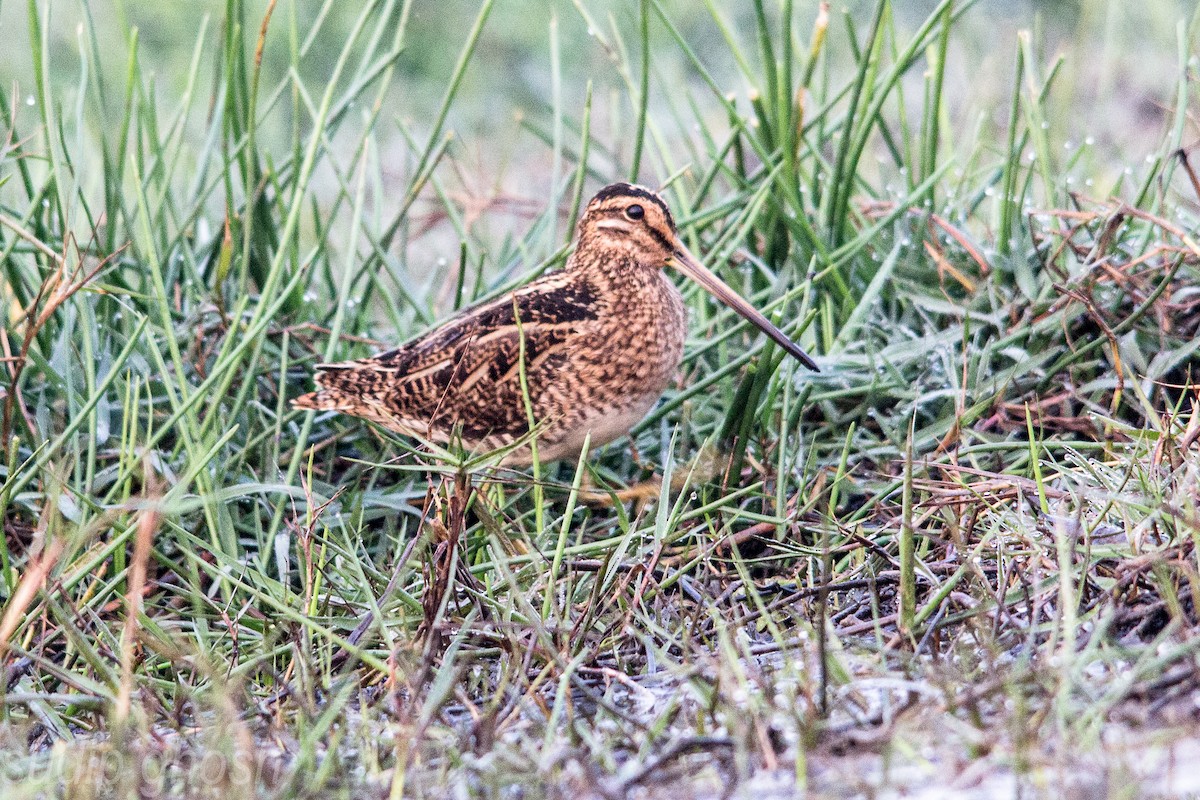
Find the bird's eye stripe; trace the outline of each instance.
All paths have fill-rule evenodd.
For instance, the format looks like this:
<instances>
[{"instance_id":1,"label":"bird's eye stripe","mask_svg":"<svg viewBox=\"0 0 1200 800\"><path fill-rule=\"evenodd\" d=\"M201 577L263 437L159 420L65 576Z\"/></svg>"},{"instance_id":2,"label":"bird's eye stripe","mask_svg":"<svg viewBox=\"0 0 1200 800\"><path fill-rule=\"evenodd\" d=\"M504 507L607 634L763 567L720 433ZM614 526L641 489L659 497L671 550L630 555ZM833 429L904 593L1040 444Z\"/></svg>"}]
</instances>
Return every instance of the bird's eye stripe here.
<instances>
[{"instance_id":1,"label":"bird's eye stripe","mask_svg":"<svg viewBox=\"0 0 1200 800\"><path fill-rule=\"evenodd\" d=\"M651 235L662 248L673 252L675 249L670 237L653 226L647 226L648 229Z\"/></svg>"}]
</instances>

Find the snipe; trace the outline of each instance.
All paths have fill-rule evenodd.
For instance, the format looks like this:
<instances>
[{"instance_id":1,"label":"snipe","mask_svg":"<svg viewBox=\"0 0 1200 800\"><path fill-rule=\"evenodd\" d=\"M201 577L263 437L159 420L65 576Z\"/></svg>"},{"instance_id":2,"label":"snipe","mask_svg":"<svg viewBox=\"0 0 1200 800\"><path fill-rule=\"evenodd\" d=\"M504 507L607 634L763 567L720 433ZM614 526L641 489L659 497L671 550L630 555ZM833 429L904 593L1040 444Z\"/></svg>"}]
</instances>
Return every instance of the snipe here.
<instances>
[{"instance_id":1,"label":"snipe","mask_svg":"<svg viewBox=\"0 0 1200 800\"><path fill-rule=\"evenodd\" d=\"M295 398L294 405L304 409L334 410L369 419L390 430L443 444L455 439L467 450L498 450L529 433L528 410L534 419L539 460L546 462L578 456L589 433L592 448L620 437L647 414L671 380L681 362L686 331L686 310L680 293L662 269L672 265L743 316L811 370L818 367L803 350L690 254L679 238L671 213L659 195L640 186L617 182L594 195L578 225L576 249L565 266L493 301L465 310L437 328L393 350L357 361L317 365L317 391ZM507 453L502 463L522 466L531 462L531 449L527 443Z\"/></svg>"}]
</instances>

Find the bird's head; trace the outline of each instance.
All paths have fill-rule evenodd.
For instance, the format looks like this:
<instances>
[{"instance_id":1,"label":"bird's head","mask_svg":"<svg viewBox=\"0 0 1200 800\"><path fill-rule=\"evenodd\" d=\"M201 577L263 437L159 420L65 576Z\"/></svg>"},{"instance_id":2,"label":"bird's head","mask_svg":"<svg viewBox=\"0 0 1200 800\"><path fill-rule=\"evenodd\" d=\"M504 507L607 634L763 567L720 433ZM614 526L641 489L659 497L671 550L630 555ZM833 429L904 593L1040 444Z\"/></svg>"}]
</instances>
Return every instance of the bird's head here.
<instances>
[{"instance_id":1,"label":"bird's head","mask_svg":"<svg viewBox=\"0 0 1200 800\"><path fill-rule=\"evenodd\" d=\"M619 265L634 264L655 269L667 266L675 268L752 323L810 369L817 370L817 365L808 355L749 303L694 257L680 239L671 213L663 199L655 192L635 184L615 183L600 190L589 203L578 225L575 263L582 267L604 270Z\"/></svg>"},{"instance_id":2,"label":"bird's head","mask_svg":"<svg viewBox=\"0 0 1200 800\"><path fill-rule=\"evenodd\" d=\"M622 260L630 260L645 266L659 267L666 266L680 246L674 220L664 200L656 193L643 187L626 183L614 183L600 190L588 204L578 226L578 243L584 257L590 252L607 261L612 260L615 255Z\"/></svg>"}]
</instances>

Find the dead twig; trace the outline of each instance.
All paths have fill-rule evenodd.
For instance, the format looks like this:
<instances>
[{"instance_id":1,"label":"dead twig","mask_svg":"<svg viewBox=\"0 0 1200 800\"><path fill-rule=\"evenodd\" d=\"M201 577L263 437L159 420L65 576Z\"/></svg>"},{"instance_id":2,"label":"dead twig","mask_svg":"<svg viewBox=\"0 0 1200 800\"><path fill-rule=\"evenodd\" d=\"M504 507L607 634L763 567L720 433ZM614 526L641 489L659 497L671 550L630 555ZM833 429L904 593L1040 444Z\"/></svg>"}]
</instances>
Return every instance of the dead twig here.
<instances>
[{"instance_id":1,"label":"dead twig","mask_svg":"<svg viewBox=\"0 0 1200 800\"><path fill-rule=\"evenodd\" d=\"M44 255L55 265L50 275L42 282L35 297L24 311L24 329L21 346L14 356L4 329L0 328L0 341L9 370L10 384L0 421L0 440L7 449L11 436L12 419L18 404L27 420L31 418L20 396L19 379L26 364L29 352L37 335L61 305L90 282L123 251L123 247L99 261L90 271L84 273L82 256L73 267L68 265L66 251L69 245L64 241L64 251L61 255L25 228L17 219L0 212L0 224L9 229Z\"/></svg>"}]
</instances>

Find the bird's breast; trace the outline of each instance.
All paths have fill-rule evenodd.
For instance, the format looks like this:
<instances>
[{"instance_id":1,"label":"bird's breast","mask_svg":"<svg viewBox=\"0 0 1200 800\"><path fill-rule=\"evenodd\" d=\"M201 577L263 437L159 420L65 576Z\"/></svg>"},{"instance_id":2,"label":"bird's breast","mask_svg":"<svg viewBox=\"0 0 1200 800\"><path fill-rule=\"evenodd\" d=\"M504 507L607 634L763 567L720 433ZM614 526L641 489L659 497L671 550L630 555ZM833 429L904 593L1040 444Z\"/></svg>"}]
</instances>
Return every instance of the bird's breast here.
<instances>
[{"instance_id":1,"label":"bird's breast","mask_svg":"<svg viewBox=\"0 0 1200 800\"><path fill-rule=\"evenodd\" d=\"M627 399L640 405L652 404L671 382L682 359L687 327L686 309L680 292L660 269L629 277L625 285L618 286L608 293L608 308L603 316L604 324L597 333L599 345L594 352L602 354L594 365L603 375L603 385L620 388Z\"/></svg>"},{"instance_id":2,"label":"bird's breast","mask_svg":"<svg viewBox=\"0 0 1200 800\"><path fill-rule=\"evenodd\" d=\"M687 325L685 305L678 290L661 271L647 269L598 286L595 292L597 313L592 320L581 322L569 341L562 346L562 361L548 361L530 376L535 399L535 417L554 421L539 442L539 455L544 461L576 455L587 436L595 448L624 434L652 408L673 379L682 358Z\"/></svg>"}]
</instances>

